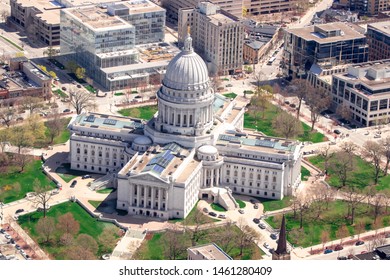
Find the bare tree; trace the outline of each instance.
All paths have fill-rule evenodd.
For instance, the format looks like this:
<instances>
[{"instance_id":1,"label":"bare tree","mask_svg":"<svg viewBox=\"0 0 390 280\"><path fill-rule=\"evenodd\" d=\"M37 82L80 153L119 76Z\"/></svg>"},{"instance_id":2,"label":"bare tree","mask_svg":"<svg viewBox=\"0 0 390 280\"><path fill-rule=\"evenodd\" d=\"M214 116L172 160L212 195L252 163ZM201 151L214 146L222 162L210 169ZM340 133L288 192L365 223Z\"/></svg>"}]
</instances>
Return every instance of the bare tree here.
<instances>
[{"instance_id":1,"label":"bare tree","mask_svg":"<svg viewBox=\"0 0 390 280\"><path fill-rule=\"evenodd\" d=\"M309 197L302 193L298 193L298 195L293 198L293 203L291 204L295 206L292 207L295 209L294 212L298 212L299 213L300 229L304 228L303 227L303 218L306 213L309 209L309 206L311 202L309 198Z\"/></svg>"},{"instance_id":2,"label":"bare tree","mask_svg":"<svg viewBox=\"0 0 390 280\"><path fill-rule=\"evenodd\" d=\"M58 55L57 54L57 50L54 48L52 47L54 46L48 46L46 50L42 53L45 55L50 59L54 56Z\"/></svg>"},{"instance_id":3,"label":"bare tree","mask_svg":"<svg viewBox=\"0 0 390 280\"><path fill-rule=\"evenodd\" d=\"M256 121L257 121L261 113L261 118L264 119L266 110L268 109L269 105L269 97L265 94L258 92L251 99L249 110L249 112L253 117Z\"/></svg>"},{"instance_id":4,"label":"bare tree","mask_svg":"<svg viewBox=\"0 0 390 280\"><path fill-rule=\"evenodd\" d=\"M337 176L340 181L342 187L346 186L347 181L349 178L354 169L354 165L352 164L351 163L350 156L345 152L341 151L341 152L336 153L330 162L329 167L330 170Z\"/></svg>"},{"instance_id":5,"label":"bare tree","mask_svg":"<svg viewBox=\"0 0 390 280\"><path fill-rule=\"evenodd\" d=\"M105 253L111 253L117 241L117 230L113 227L106 227L103 231L99 236L99 242L101 245L101 250Z\"/></svg>"},{"instance_id":6,"label":"bare tree","mask_svg":"<svg viewBox=\"0 0 390 280\"><path fill-rule=\"evenodd\" d=\"M385 175L389 174L388 173L388 170L390 162L390 136L387 136L387 137L383 139L379 142L382 148L382 156L384 156L386 160L386 164L384 170Z\"/></svg>"},{"instance_id":7,"label":"bare tree","mask_svg":"<svg viewBox=\"0 0 390 280\"><path fill-rule=\"evenodd\" d=\"M37 110L37 109L42 107L42 103L41 105L42 99L38 97L26 96L21 100L21 104L20 104L24 110L28 110L30 114L31 114Z\"/></svg>"},{"instance_id":8,"label":"bare tree","mask_svg":"<svg viewBox=\"0 0 390 280\"><path fill-rule=\"evenodd\" d=\"M357 151L358 147L357 145L350 141L345 141L347 142L342 142L339 146L342 151L348 154L350 159L351 165L352 166L354 162L353 159L354 155L355 157L355 152Z\"/></svg>"},{"instance_id":9,"label":"bare tree","mask_svg":"<svg viewBox=\"0 0 390 280\"><path fill-rule=\"evenodd\" d=\"M309 80L299 79L294 79L290 84L289 89L291 93L292 94L296 96L298 100L297 111L297 117L299 120L299 116L301 108L302 102L305 98L306 97L310 87L311 87L308 81Z\"/></svg>"},{"instance_id":10,"label":"bare tree","mask_svg":"<svg viewBox=\"0 0 390 280\"><path fill-rule=\"evenodd\" d=\"M0 130L0 146L1 152L2 154L5 150L5 148L8 143L11 139L11 131L8 129L2 129L4 130Z\"/></svg>"},{"instance_id":11,"label":"bare tree","mask_svg":"<svg viewBox=\"0 0 390 280\"><path fill-rule=\"evenodd\" d=\"M235 239L236 233L234 229L235 225L230 221L228 221L228 222L217 230L216 233L215 239L218 240L218 243L223 250L228 254L229 254L236 244L235 243Z\"/></svg>"},{"instance_id":12,"label":"bare tree","mask_svg":"<svg viewBox=\"0 0 390 280\"><path fill-rule=\"evenodd\" d=\"M344 224L340 226L336 233L337 238L340 240L340 244L342 244L344 238L348 236L349 232L348 229L345 224Z\"/></svg>"},{"instance_id":13,"label":"bare tree","mask_svg":"<svg viewBox=\"0 0 390 280\"><path fill-rule=\"evenodd\" d=\"M336 114L340 116L344 119L348 121L351 121L352 119L352 113L350 109L346 104L341 104L343 105L339 105L336 110Z\"/></svg>"},{"instance_id":14,"label":"bare tree","mask_svg":"<svg viewBox=\"0 0 390 280\"><path fill-rule=\"evenodd\" d=\"M96 255L98 250L98 245L96 241L90 236L86 234L80 234L75 241L74 245L70 247L66 254L69 259L78 260L91 260L96 259Z\"/></svg>"},{"instance_id":15,"label":"bare tree","mask_svg":"<svg viewBox=\"0 0 390 280\"><path fill-rule=\"evenodd\" d=\"M359 241L360 239L360 234L364 232L365 230L365 223L363 219L359 219L355 225L355 232L357 233L357 237Z\"/></svg>"},{"instance_id":16,"label":"bare tree","mask_svg":"<svg viewBox=\"0 0 390 280\"><path fill-rule=\"evenodd\" d=\"M4 9L3 8L0 12L0 19L1 17L2 21L7 22L8 18L10 15L9 11Z\"/></svg>"},{"instance_id":17,"label":"bare tree","mask_svg":"<svg viewBox=\"0 0 390 280\"><path fill-rule=\"evenodd\" d=\"M195 211L192 221L195 224L186 230L191 233L191 238L192 246L195 246L197 243L200 237L201 233L201 225L206 223L207 221L207 219L203 212L196 208Z\"/></svg>"},{"instance_id":18,"label":"bare tree","mask_svg":"<svg viewBox=\"0 0 390 280\"><path fill-rule=\"evenodd\" d=\"M58 110L55 110L53 116L52 114L52 118L46 122L46 126L48 129L48 135L50 140L50 144L53 143L55 137L57 137L60 133L63 127L63 122L61 118L61 116L58 112Z\"/></svg>"},{"instance_id":19,"label":"bare tree","mask_svg":"<svg viewBox=\"0 0 390 280\"><path fill-rule=\"evenodd\" d=\"M49 204L48 203L52 196L52 193L49 186L42 186L39 180L35 178L34 183L34 189L35 195L31 200L36 208L41 208L43 211L44 217L46 217L47 210L49 206Z\"/></svg>"},{"instance_id":20,"label":"bare tree","mask_svg":"<svg viewBox=\"0 0 390 280\"><path fill-rule=\"evenodd\" d=\"M250 225L245 224L244 219L240 218L238 222L238 226L240 230L237 234L236 239L238 246L240 249L240 257L243 253L243 250L250 247L254 245L254 243L260 241L261 237L261 235L255 230L249 226Z\"/></svg>"},{"instance_id":21,"label":"bare tree","mask_svg":"<svg viewBox=\"0 0 390 280\"><path fill-rule=\"evenodd\" d=\"M164 247L164 254L168 259L172 260L176 260L180 255L184 253L187 247L185 243L185 239L183 233L179 231L178 225L174 224L168 228L168 229L161 241Z\"/></svg>"},{"instance_id":22,"label":"bare tree","mask_svg":"<svg viewBox=\"0 0 390 280\"><path fill-rule=\"evenodd\" d=\"M345 200L348 206L348 215L350 218L350 224L353 225L354 223L356 209L361 202L365 199L365 197L359 189L348 186L343 188L343 193L345 197Z\"/></svg>"},{"instance_id":23,"label":"bare tree","mask_svg":"<svg viewBox=\"0 0 390 280\"><path fill-rule=\"evenodd\" d=\"M287 139L289 138L293 138L303 133L303 130L301 122L299 120L284 112L282 112L273 120L272 125L277 134L281 135Z\"/></svg>"},{"instance_id":24,"label":"bare tree","mask_svg":"<svg viewBox=\"0 0 390 280\"><path fill-rule=\"evenodd\" d=\"M45 240L45 243L49 243L51 238L55 231L55 223L54 218L50 217L44 217L40 219L39 220L36 226L36 230L40 236L41 235Z\"/></svg>"},{"instance_id":25,"label":"bare tree","mask_svg":"<svg viewBox=\"0 0 390 280\"><path fill-rule=\"evenodd\" d=\"M14 155L14 163L20 168L19 172L22 173L24 172L24 168L34 159L27 153L29 151L23 147L20 152L20 153Z\"/></svg>"},{"instance_id":26,"label":"bare tree","mask_svg":"<svg viewBox=\"0 0 390 280\"><path fill-rule=\"evenodd\" d=\"M383 211L381 211L386 199L385 195L381 193L377 193L377 194L373 196L372 200L372 204L374 212L374 223L375 223L378 217L381 213Z\"/></svg>"},{"instance_id":27,"label":"bare tree","mask_svg":"<svg viewBox=\"0 0 390 280\"><path fill-rule=\"evenodd\" d=\"M80 226L79 222L75 220L73 215L70 213L66 213L58 218L58 222L57 227L58 231L59 231L64 234L69 234L73 236L79 232Z\"/></svg>"},{"instance_id":28,"label":"bare tree","mask_svg":"<svg viewBox=\"0 0 390 280\"><path fill-rule=\"evenodd\" d=\"M383 153L382 150L382 145L379 143L372 141L366 141L363 147L362 154L362 156L371 162L374 166L375 172L374 177L374 181L376 185L378 182L379 177L381 169L381 157Z\"/></svg>"},{"instance_id":29,"label":"bare tree","mask_svg":"<svg viewBox=\"0 0 390 280\"><path fill-rule=\"evenodd\" d=\"M76 87L73 87L69 89L70 97L70 102L76 111L77 114L81 114L82 111L94 108L96 105L94 101L95 101L95 99L93 95L89 93L87 93L77 89Z\"/></svg>"},{"instance_id":30,"label":"bare tree","mask_svg":"<svg viewBox=\"0 0 390 280\"><path fill-rule=\"evenodd\" d=\"M306 104L308 105L310 112L311 125L311 129L313 132L315 123L318 121L321 112L328 108L332 100L330 95L326 90L309 87L306 96Z\"/></svg>"},{"instance_id":31,"label":"bare tree","mask_svg":"<svg viewBox=\"0 0 390 280\"><path fill-rule=\"evenodd\" d=\"M15 118L16 114L15 109L11 106L10 102L2 102L0 105L0 120L9 128L11 124L12 124Z\"/></svg>"},{"instance_id":32,"label":"bare tree","mask_svg":"<svg viewBox=\"0 0 390 280\"><path fill-rule=\"evenodd\" d=\"M322 231L321 234L321 240L323 247L324 250L325 245L330 239L329 232L327 231Z\"/></svg>"},{"instance_id":33,"label":"bare tree","mask_svg":"<svg viewBox=\"0 0 390 280\"><path fill-rule=\"evenodd\" d=\"M331 147L330 145L326 145L318 150L318 154L324 158L324 169L326 173L329 167L329 160L333 157L335 153L331 151Z\"/></svg>"}]
</instances>

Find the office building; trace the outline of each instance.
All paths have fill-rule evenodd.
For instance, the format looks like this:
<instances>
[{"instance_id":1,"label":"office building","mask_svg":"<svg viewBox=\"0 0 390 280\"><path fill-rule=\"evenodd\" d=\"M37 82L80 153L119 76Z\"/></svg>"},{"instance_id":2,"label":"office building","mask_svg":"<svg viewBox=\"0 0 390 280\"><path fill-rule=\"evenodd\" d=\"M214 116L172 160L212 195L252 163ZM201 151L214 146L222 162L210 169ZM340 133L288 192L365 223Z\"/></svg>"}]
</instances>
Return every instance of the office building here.
<instances>
[{"instance_id":1,"label":"office building","mask_svg":"<svg viewBox=\"0 0 390 280\"><path fill-rule=\"evenodd\" d=\"M200 2L196 8L182 9L179 14L178 33L178 38L179 44L183 42L190 28L191 35L194 41L194 47L196 51L205 61L211 75L220 75L233 74L238 71L241 72L243 63L244 28L239 19L225 12L215 5L210 2Z\"/></svg>"},{"instance_id":2,"label":"office building","mask_svg":"<svg viewBox=\"0 0 390 280\"><path fill-rule=\"evenodd\" d=\"M68 126L71 132L69 161L72 169L105 174L117 179L117 209L125 210L130 215L139 215L164 219L185 218L200 198L209 199L229 210L237 208L238 204L232 194L243 194L272 199L281 199L285 196L291 195L301 182L301 142L269 137L254 133L243 132L243 121L247 100L239 97L231 100L213 92L205 62L193 50L191 37L187 36L183 50L169 62L161 88L157 91L158 105L158 112L148 121L90 113L84 113L73 118Z\"/></svg>"},{"instance_id":3,"label":"office building","mask_svg":"<svg viewBox=\"0 0 390 280\"><path fill-rule=\"evenodd\" d=\"M219 246L214 243L210 243L208 244L200 245L188 248L187 250L188 256L187 260L232 260L232 258L222 250Z\"/></svg>"},{"instance_id":4,"label":"office building","mask_svg":"<svg viewBox=\"0 0 390 280\"><path fill-rule=\"evenodd\" d=\"M340 0L338 4L336 5L343 7L352 11L359 12L360 15L365 15L374 16L381 12L388 11L390 10L390 0Z\"/></svg>"},{"instance_id":5,"label":"office building","mask_svg":"<svg viewBox=\"0 0 390 280\"><path fill-rule=\"evenodd\" d=\"M369 48L369 59L370 61L386 59L390 58L390 21L381 22L373 23L367 25L367 41Z\"/></svg>"},{"instance_id":6,"label":"office building","mask_svg":"<svg viewBox=\"0 0 390 280\"><path fill-rule=\"evenodd\" d=\"M351 63L358 63L367 61L368 57L368 47L366 37L357 27L352 24L336 22L332 23L285 30L284 41L284 48L282 64L282 68L285 75L291 78L300 77L305 78L309 69L314 63L325 67L332 67L336 65Z\"/></svg>"},{"instance_id":7,"label":"office building","mask_svg":"<svg viewBox=\"0 0 390 280\"><path fill-rule=\"evenodd\" d=\"M295 0L243 0L243 9L245 9L247 14L252 15L266 14L281 13L292 11L296 6L297 1Z\"/></svg>"}]
</instances>

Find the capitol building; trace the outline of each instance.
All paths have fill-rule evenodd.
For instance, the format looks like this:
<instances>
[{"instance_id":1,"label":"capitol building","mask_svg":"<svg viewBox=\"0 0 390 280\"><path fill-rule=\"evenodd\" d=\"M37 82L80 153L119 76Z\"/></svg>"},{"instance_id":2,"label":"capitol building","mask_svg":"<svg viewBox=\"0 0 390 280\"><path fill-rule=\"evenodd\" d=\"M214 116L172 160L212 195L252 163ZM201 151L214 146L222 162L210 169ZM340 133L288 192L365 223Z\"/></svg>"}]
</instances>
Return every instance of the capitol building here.
<instances>
[{"instance_id":1,"label":"capitol building","mask_svg":"<svg viewBox=\"0 0 390 280\"><path fill-rule=\"evenodd\" d=\"M191 37L187 35L183 49L169 64L161 88L157 91L158 111L147 123L138 119L93 113L80 114L72 119L69 126L71 133L69 158L72 169L113 176L117 190L117 209L126 210L129 215L140 215L159 218L165 220L175 218L185 218L199 199L208 199L230 210L239 207L232 194L244 194L250 196L277 200L292 194L301 182L301 152L302 144L298 141L267 137L262 134L243 130L243 121L247 100L241 97L230 99L215 93L211 87L206 64L193 50Z\"/></svg>"}]
</instances>

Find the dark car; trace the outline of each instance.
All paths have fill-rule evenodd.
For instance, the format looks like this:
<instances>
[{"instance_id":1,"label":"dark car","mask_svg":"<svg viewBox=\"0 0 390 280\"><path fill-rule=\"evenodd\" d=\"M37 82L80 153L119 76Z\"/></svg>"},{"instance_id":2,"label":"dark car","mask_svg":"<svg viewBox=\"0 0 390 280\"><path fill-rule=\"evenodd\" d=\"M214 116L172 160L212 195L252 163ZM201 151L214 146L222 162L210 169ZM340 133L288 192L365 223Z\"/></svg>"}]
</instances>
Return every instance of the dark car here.
<instances>
[{"instance_id":1,"label":"dark car","mask_svg":"<svg viewBox=\"0 0 390 280\"><path fill-rule=\"evenodd\" d=\"M81 88L82 86L79 84L77 84L77 88Z\"/></svg>"},{"instance_id":2,"label":"dark car","mask_svg":"<svg viewBox=\"0 0 390 280\"><path fill-rule=\"evenodd\" d=\"M343 250L343 246L339 244L338 246L337 244L334 250L336 251L339 251Z\"/></svg>"},{"instance_id":3,"label":"dark car","mask_svg":"<svg viewBox=\"0 0 390 280\"><path fill-rule=\"evenodd\" d=\"M90 175L86 174L88 175L84 175L83 174L82 179L87 179L92 178L91 175Z\"/></svg>"},{"instance_id":4,"label":"dark car","mask_svg":"<svg viewBox=\"0 0 390 280\"><path fill-rule=\"evenodd\" d=\"M14 239L12 238L8 241L12 244L15 244L16 243Z\"/></svg>"},{"instance_id":5,"label":"dark car","mask_svg":"<svg viewBox=\"0 0 390 280\"><path fill-rule=\"evenodd\" d=\"M0 230L0 233L4 234L6 232L2 227Z\"/></svg>"},{"instance_id":6,"label":"dark car","mask_svg":"<svg viewBox=\"0 0 390 280\"><path fill-rule=\"evenodd\" d=\"M334 133L337 134L341 134L341 131L340 131L336 129L335 131L334 129Z\"/></svg>"},{"instance_id":7,"label":"dark car","mask_svg":"<svg viewBox=\"0 0 390 280\"><path fill-rule=\"evenodd\" d=\"M77 182L77 180L75 180L71 183L70 187L73 188L76 186Z\"/></svg>"},{"instance_id":8,"label":"dark car","mask_svg":"<svg viewBox=\"0 0 390 280\"><path fill-rule=\"evenodd\" d=\"M291 103L287 100L283 102L286 104L289 105Z\"/></svg>"},{"instance_id":9,"label":"dark car","mask_svg":"<svg viewBox=\"0 0 390 280\"><path fill-rule=\"evenodd\" d=\"M358 240L355 244L355 246L359 246L365 244L365 242L364 241Z\"/></svg>"},{"instance_id":10,"label":"dark car","mask_svg":"<svg viewBox=\"0 0 390 280\"><path fill-rule=\"evenodd\" d=\"M204 213L208 213L209 212L207 208L203 208L203 211Z\"/></svg>"},{"instance_id":11,"label":"dark car","mask_svg":"<svg viewBox=\"0 0 390 280\"><path fill-rule=\"evenodd\" d=\"M142 98L142 96L138 95L133 98L135 98L140 99L138 98Z\"/></svg>"},{"instance_id":12,"label":"dark car","mask_svg":"<svg viewBox=\"0 0 390 280\"><path fill-rule=\"evenodd\" d=\"M65 91L66 91L66 87L62 87L61 89Z\"/></svg>"},{"instance_id":13,"label":"dark car","mask_svg":"<svg viewBox=\"0 0 390 280\"><path fill-rule=\"evenodd\" d=\"M277 235L273 233L270 235L270 237L271 239L276 240L277 239Z\"/></svg>"},{"instance_id":14,"label":"dark car","mask_svg":"<svg viewBox=\"0 0 390 280\"><path fill-rule=\"evenodd\" d=\"M271 248L267 251L269 251L269 253L273 254L275 250L276 249Z\"/></svg>"},{"instance_id":15,"label":"dark car","mask_svg":"<svg viewBox=\"0 0 390 280\"><path fill-rule=\"evenodd\" d=\"M209 215L213 217L217 217L217 214L214 212L209 212Z\"/></svg>"},{"instance_id":16,"label":"dark car","mask_svg":"<svg viewBox=\"0 0 390 280\"><path fill-rule=\"evenodd\" d=\"M15 212L15 214L18 214L24 211L24 209L17 209Z\"/></svg>"},{"instance_id":17,"label":"dark car","mask_svg":"<svg viewBox=\"0 0 390 280\"><path fill-rule=\"evenodd\" d=\"M252 199L250 199L250 202L253 204L257 203L256 202L256 200Z\"/></svg>"},{"instance_id":18,"label":"dark car","mask_svg":"<svg viewBox=\"0 0 390 280\"><path fill-rule=\"evenodd\" d=\"M324 249L324 254L328 254L333 252L334 251L330 249L326 249L325 251Z\"/></svg>"},{"instance_id":19,"label":"dark car","mask_svg":"<svg viewBox=\"0 0 390 280\"><path fill-rule=\"evenodd\" d=\"M16 243L15 248L18 250L22 249L21 248L21 246L17 244Z\"/></svg>"},{"instance_id":20,"label":"dark car","mask_svg":"<svg viewBox=\"0 0 390 280\"><path fill-rule=\"evenodd\" d=\"M64 108L63 113L67 113L71 111L70 109L65 109Z\"/></svg>"},{"instance_id":21,"label":"dark car","mask_svg":"<svg viewBox=\"0 0 390 280\"><path fill-rule=\"evenodd\" d=\"M258 218L254 218L253 221L255 224L259 224L260 220Z\"/></svg>"},{"instance_id":22,"label":"dark car","mask_svg":"<svg viewBox=\"0 0 390 280\"><path fill-rule=\"evenodd\" d=\"M345 256L340 256L336 259L339 260L347 260L347 257Z\"/></svg>"}]
</instances>

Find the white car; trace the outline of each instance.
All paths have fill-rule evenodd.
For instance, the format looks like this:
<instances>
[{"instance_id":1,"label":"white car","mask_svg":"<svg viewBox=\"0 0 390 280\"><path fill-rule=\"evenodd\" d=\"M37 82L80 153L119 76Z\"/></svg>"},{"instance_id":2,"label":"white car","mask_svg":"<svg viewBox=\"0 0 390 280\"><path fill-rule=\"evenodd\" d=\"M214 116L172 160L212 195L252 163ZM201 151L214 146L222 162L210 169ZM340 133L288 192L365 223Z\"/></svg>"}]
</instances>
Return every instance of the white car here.
<instances>
[{"instance_id":1,"label":"white car","mask_svg":"<svg viewBox=\"0 0 390 280\"><path fill-rule=\"evenodd\" d=\"M7 232L5 235L6 240L7 239L11 239L11 237Z\"/></svg>"},{"instance_id":2,"label":"white car","mask_svg":"<svg viewBox=\"0 0 390 280\"><path fill-rule=\"evenodd\" d=\"M270 248L268 243L264 243L263 246L267 249L269 249Z\"/></svg>"}]
</instances>

